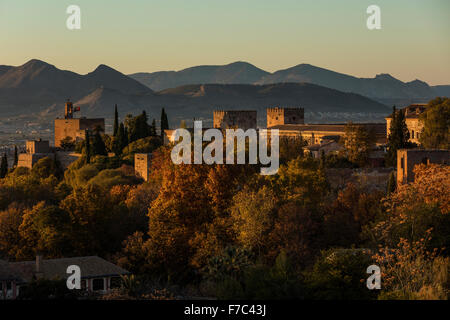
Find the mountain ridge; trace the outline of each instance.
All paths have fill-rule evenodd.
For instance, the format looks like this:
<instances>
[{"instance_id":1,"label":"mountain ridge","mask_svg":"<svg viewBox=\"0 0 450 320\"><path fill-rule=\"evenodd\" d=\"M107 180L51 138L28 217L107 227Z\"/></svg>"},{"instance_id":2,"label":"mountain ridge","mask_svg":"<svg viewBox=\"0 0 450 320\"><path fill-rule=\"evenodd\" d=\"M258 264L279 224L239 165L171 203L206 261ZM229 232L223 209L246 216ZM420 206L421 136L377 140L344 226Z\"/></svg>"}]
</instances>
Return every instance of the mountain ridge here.
<instances>
[{"instance_id":1,"label":"mountain ridge","mask_svg":"<svg viewBox=\"0 0 450 320\"><path fill-rule=\"evenodd\" d=\"M425 100L433 98L437 94L436 90L425 82L417 79L408 82L404 82L387 73L381 73L372 78L361 78L304 63L288 68L276 71L272 73L263 70L247 62L240 61L224 65L195 66L177 71L160 71L152 73L145 73L145 72L130 74L129 76L156 91L159 91L188 84L200 84L212 83L231 84L235 83L248 84L265 84L289 82L307 82L342 91L347 92L354 92L382 102L389 101L402 101ZM256 68L259 73L253 73L251 77L246 77L241 73L231 76L232 68L237 64L244 64L248 70ZM197 72L200 73L205 71L205 67L208 67L211 71L210 79L218 75L217 70L224 72L234 80L229 81L224 77L214 81L204 81L209 77L202 73L202 77L196 77ZM189 83L183 78L187 72L191 75Z\"/></svg>"}]
</instances>

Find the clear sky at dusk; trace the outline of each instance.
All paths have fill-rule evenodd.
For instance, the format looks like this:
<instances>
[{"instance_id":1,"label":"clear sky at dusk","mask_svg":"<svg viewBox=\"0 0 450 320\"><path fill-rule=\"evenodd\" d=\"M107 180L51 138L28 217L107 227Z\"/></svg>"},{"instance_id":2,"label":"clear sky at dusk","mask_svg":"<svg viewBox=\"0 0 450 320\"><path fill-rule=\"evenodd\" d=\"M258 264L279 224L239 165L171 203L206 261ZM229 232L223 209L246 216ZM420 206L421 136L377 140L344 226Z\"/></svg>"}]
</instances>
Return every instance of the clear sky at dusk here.
<instances>
[{"instance_id":1,"label":"clear sky at dusk","mask_svg":"<svg viewBox=\"0 0 450 320\"><path fill-rule=\"evenodd\" d=\"M362 77L372 77L379 73L389 73L403 81L410 81L417 78L432 84L450 84L450 0L442 0L225 0L0 0L0 65L20 65L33 58L41 59L63 69L68 69L80 73L90 72L99 64L106 64L124 73L178 70L199 64L224 64L236 61L246 61L270 72L303 63L308 63L340 72ZM373 3L381 7L382 30L368 30L366 26L366 8ZM67 30L66 25L66 9L71 3L81 7L81 30Z\"/></svg>"}]
</instances>

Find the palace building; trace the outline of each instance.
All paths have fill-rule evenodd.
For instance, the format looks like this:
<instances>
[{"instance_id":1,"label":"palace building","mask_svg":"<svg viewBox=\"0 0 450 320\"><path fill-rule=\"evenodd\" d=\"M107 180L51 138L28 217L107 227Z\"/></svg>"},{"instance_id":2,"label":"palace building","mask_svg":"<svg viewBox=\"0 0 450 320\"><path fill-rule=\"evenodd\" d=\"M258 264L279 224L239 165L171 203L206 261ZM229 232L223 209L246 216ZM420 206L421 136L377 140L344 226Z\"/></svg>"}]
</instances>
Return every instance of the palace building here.
<instances>
[{"instance_id":1,"label":"palace building","mask_svg":"<svg viewBox=\"0 0 450 320\"><path fill-rule=\"evenodd\" d=\"M69 137L75 142L81 139L82 141L85 137L86 131L93 131L97 129L104 131L105 129L105 123L104 118L93 118L89 119L84 117L78 118L74 118L73 115L74 112L79 111L79 107L74 108L72 103L68 100L65 104L65 114L64 119L55 118L55 136L54 134L55 142L55 147L61 147L61 140Z\"/></svg>"},{"instance_id":2,"label":"palace building","mask_svg":"<svg viewBox=\"0 0 450 320\"><path fill-rule=\"evenodd\" d=\"M420 144L419 139L421 133L423 129L423 125L419 118L422 113L426 111L426 104L412 104L402 109L405 113L405 120L410 136L409 141L413 143ZM386 137L388 137L390 133L390 126L392 119L392 114L386 117L387 128Z\"/></svg>"}]
</instances>

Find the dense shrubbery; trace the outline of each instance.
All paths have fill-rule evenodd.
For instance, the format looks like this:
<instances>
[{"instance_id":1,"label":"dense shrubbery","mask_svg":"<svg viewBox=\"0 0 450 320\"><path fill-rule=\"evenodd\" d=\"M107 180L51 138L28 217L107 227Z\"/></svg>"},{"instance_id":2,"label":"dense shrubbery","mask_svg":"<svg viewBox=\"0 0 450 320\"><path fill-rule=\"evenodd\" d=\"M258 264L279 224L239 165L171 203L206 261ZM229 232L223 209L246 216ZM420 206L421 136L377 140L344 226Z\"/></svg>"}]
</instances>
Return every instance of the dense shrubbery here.
<instances>
[{"instance_id":1,"label":"dense shrubbery","mask_svg":"<svg viewBox=\"0 0 450 320\"><path fill-rule=\"evenodd\" d=\"M87 161L86 153L62 175L56 162L44 158L31 170L16 168L0 181L0 254L10 259L32 259L38 250L48 257L99 255L112 260L137 276L124 279L122 288L105 298L120 299L172 298L174 293L187 296L212 296L220 298L275 299L291 298L306 299L374 299L378 298L443 299L448 297L448 266L450 181L448 167L436 165L416 167L416 182L387 193L349 184L337 192L330 190L324 168L352 164L341 157L333 156L317 160L307 157L291 157L287 153L276 176L261 176L256 165L173 165L168 148L162 147L153 152L150 182L144 182L134 177L133 168L124 164L124 160L135 152L147 152L159 146L159 137L139 137L145 130L143 125L135 135L136 140L114 157L93 154ZM382 267L383 290L371 291L366 288L366 269L373 263ZM40 292L36 287L30 293L30 297Z\"/></svg>"}]
</instances>

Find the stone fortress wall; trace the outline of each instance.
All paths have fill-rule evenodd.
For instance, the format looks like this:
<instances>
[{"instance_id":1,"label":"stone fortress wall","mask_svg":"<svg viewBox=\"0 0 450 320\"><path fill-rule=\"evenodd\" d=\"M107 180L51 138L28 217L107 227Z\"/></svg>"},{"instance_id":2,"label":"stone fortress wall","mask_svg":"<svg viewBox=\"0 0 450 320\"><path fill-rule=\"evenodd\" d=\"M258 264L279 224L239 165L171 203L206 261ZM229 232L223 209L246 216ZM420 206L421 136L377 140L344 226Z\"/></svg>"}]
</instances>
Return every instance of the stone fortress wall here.
<instances>
[{"instance_id":1,"label":"stone fortress wall","mask_svg":"<svg viewBox=\"0 0 450 320\"><path fill-rule=\"evenodd\" d=\"M213 127L220 129L235 128L239 128L245 130L252 128L257 129L257 112L254 110L227 110L229 111L221 110L216 110L213 114Z\"/></svg>"},{"instance_id":2,"label":"stone fortress wall","mask_svg":"<svg viewBox=\"0 0 450 320\"><path fill-rule=\"evenodd\" d=\"M269 128L277 125L292 124L304 124L304 108L296 107L276 107L272 108L267 108L267 128Z\"/></svg>"}]
</instances>

